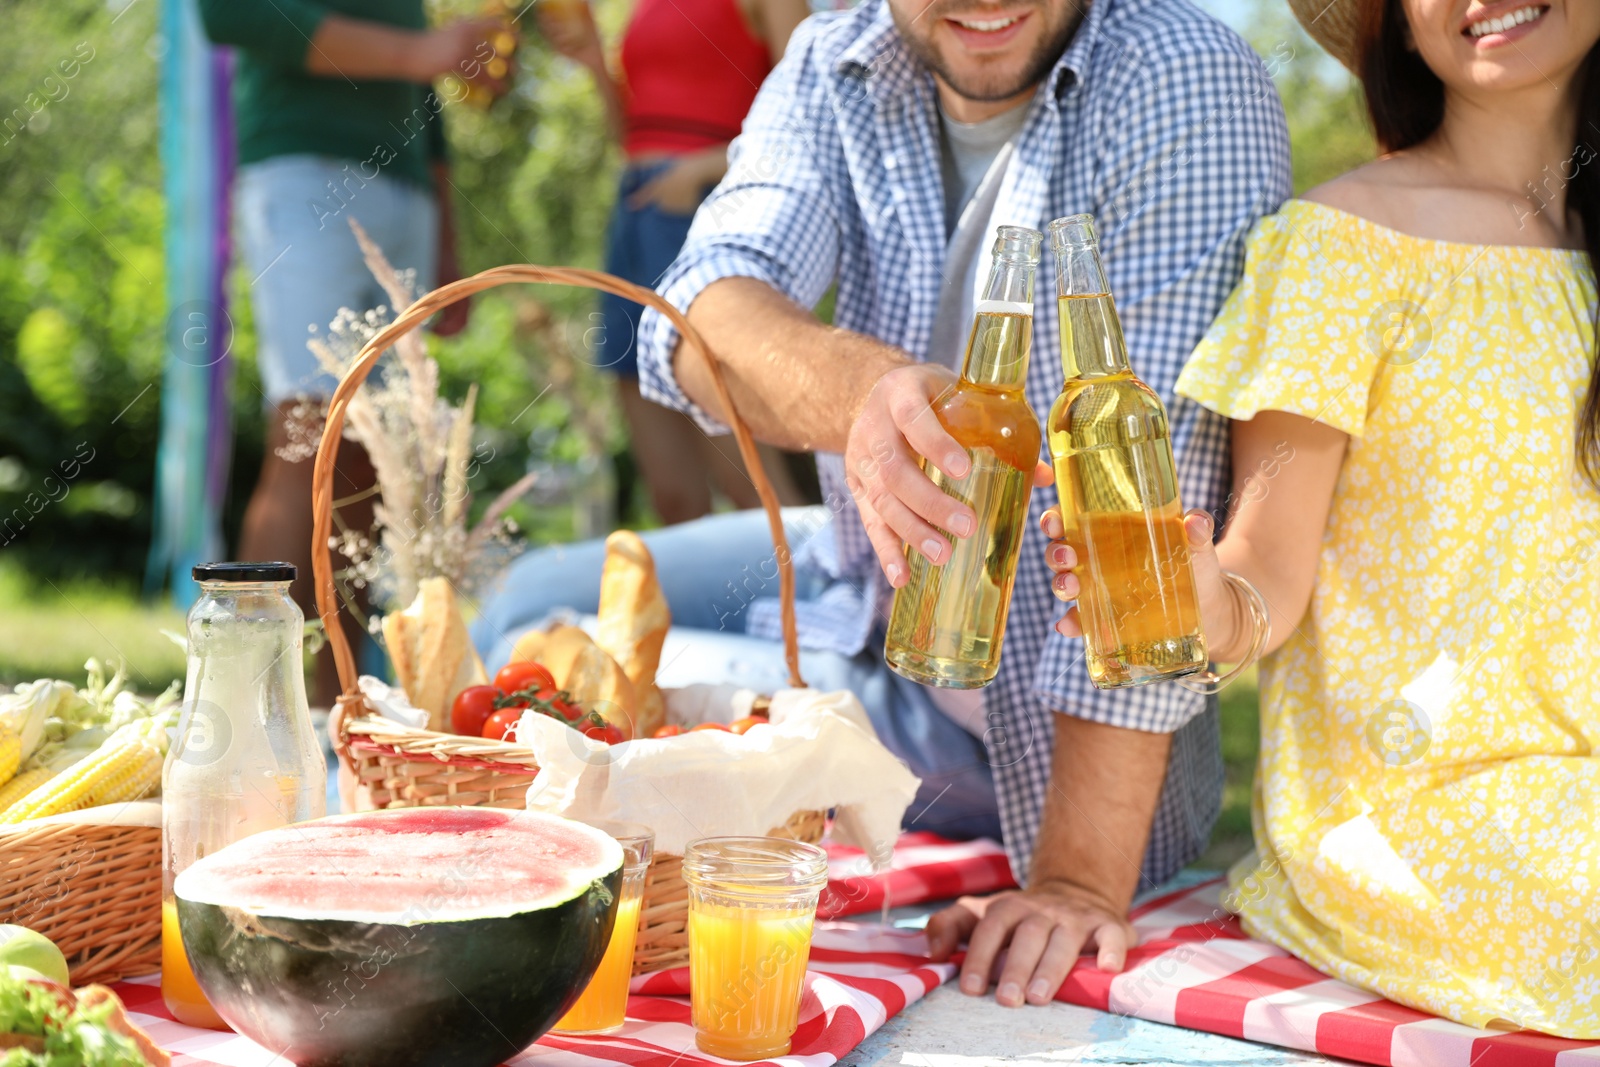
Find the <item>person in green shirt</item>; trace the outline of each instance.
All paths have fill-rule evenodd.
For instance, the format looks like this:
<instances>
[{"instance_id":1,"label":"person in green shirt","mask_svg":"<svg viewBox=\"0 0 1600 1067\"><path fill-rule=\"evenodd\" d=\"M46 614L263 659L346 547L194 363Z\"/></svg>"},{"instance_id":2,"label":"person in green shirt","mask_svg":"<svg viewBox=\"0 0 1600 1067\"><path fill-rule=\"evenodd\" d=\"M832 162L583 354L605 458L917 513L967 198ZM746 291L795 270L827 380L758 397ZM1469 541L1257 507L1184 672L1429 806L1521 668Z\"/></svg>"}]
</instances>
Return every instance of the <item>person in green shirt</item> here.
<instances>
[{"instance_id":1,"label":"person in green shirt","mask_svg":"<svg viewBox=\"0 0 1600 1067\"><path fill-rule=\"evenodd\" d=\"M263 467L244 518L239 557L290 561L300 568L295 598L311 613L311 461L284 456L292 413L306 398L325 399L336 385L306 346L312 331L325 332L342 306L362 312L388 302L363 262L347 219L356 218L397 269L413 271L420 291L458 278L440 97L431 84L461 92L471 82L497 94L506 88L486 72L500 20L476 18L429 30L421 0L199 0L202 22L211 41L236 48L234 101L239 169L234 202L258 339L258 363L270 418ZM357 495L374 481L370 461L358 446L345 441L339 456L335 498ZM330 657L322 657L313 702L329 703L338 690ZM433 327L440 334L455 334L467 324L465 301L443 312ZM341 508L341 519L354 529L370 527L370 502Z\"/></svg>"}]
</instances>

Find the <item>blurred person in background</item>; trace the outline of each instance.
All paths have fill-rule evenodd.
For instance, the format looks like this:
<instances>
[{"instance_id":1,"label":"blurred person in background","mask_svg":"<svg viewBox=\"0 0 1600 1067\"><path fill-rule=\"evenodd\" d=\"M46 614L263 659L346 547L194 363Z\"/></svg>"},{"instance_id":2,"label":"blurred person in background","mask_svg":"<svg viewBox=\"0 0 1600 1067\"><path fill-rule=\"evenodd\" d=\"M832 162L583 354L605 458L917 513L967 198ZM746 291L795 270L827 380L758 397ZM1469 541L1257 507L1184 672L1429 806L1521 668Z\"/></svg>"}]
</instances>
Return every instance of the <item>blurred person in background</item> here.
<instances>
[{"instance_id":1,"label":"blurred person in background","mask_svg":"<svg viewBox=\"0 0 1600 1067\"><path fill-rule=\"evenodd\" d=\"M588 69L603 100L611 133L620 142L627 160L608 234L605 271L637 284L653 288L681 250L697 207L727 171L727 145L736 136L763 80L783 53L793 29L809 14L808 0L638 0L621 41L619 77L613 77L588 3L583 0L540 0L539 27L555 48ZM644 399L640 394L635 343L642 308L629 300L603 293L600 301L598 343L586 345L597 363L616 377L620 401L630 429L631 450L658 517L669 526L710 513L714 487L739 508L756 508L760 500L743 469L732 436L706 437L687 416ZM763 445L764 464L784 504L802 502L779 451Z\"/></svg>"},{"instance_id":2,"label":"blurred person in background","mask_svg":"<svg viewBox=\"0 0 1600 1067\"><path fill-rule=\"evenodd\" d=\"M263 467L246 512L237 553L241 559L286 560L300 568L293 595L309 618L314 612L311 576L312 460L284 457L292 414L305 398L326 399L337 385L306 345L313 329L324 334L341 307L361 312L387 302L365 263L347 221L356 218L397 269L415 271L414 284L422 292L458 277L440 99L429 84L450 73L500 94L506 86L483 73L500 21L480 18L429 30L421 0L200 0L201 19L212 41L237 48L234 98L239 170L234 194L255 322L263 395L271 409ZM334 501L358 497L340 508L339 519L346 528L370 529L373 468L361 447L344 440L336 467ZM339 690L330 655L320 656L312 702L328 706ZM463 300L442 312L433 329L442 336L457 333L466 326L469 305ZM360 641L359 622L344 614L353 644Z\"/></svg>"}]
</instances>

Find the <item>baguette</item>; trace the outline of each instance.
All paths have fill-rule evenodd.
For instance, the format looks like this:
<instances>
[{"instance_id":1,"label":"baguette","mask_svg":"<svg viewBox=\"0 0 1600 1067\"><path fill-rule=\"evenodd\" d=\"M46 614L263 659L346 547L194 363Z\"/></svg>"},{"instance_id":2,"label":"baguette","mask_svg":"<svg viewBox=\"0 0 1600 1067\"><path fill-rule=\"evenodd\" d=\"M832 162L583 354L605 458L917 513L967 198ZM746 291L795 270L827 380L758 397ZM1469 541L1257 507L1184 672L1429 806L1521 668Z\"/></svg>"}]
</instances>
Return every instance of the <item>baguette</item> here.
<instances>
[{"instance_id":1,"label":"baguette","mask_svg":"<svg viewBox=\"0 0 1600 1067\"><path fill-rule=\"evenodd\" d=\"M596 643L619 663L635 686L653 685L667 631L671 623L670 610L657 578L653 559L641 538L631 531L616 531L606 539L606 558L601 579Z\"/></svg>"},{"instance_id":2,"label":"baguette","mask_svg":"<svg viewBox=\"0 0 1600 1067\"><path fill-rule=\"evenodd\" d=\"M428 730L446 731L450 704L463 688L487 683L486 672L471 642L449 581L441 576L422 580L417 596L405 610L384 616L382 625L385 641L398 681L414 707L428 712Z\"/></svg>"}]
</instances>

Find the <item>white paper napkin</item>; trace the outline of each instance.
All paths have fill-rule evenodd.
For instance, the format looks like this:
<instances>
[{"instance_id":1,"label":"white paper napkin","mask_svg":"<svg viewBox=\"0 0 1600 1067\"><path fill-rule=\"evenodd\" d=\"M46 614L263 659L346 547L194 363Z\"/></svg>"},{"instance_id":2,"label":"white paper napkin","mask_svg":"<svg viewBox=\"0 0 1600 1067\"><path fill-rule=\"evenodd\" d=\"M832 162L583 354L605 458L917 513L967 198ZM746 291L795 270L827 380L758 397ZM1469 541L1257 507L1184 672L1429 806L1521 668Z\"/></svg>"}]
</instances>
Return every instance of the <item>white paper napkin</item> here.
<instances>
[{"instance_id":1,"label":"white paper napkin","mask_svg":"<svg viewBox=\"0 0 1600 1067\"><path fill-rule=\"evenodd\" d=\"M657 740L647 738L607 747L540 713L522 718L517 739L533 748L540 771L528 794L528 807L576 818L635 821L653 827L657 851L681 856L687 843L701 837L762 834L784 825L797 811L836 809L834 837L865 850L876 872L887 866L904 812L914 797L920 781L877 739L863 708L853 693L783 690L772 698L772 722L739 735L723 731L700 731Z\"/></svg>"}]
</instances>

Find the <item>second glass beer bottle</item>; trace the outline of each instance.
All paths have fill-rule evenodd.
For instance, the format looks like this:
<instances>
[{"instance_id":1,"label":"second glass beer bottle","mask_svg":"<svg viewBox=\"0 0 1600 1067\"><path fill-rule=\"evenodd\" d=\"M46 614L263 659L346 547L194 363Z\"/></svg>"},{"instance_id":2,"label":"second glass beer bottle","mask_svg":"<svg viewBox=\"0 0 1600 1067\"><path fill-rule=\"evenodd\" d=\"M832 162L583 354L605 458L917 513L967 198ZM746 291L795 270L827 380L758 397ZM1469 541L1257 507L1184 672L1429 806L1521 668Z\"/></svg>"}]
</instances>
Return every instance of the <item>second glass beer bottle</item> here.
<instances>
[{"instance_id":1,"label":"second glass beer bottle","mask_svg":"<svg viewBox=\"0 0 1600 1067\"><path fill-rule=\"evenodd\" d=\"M1032 337L1034 282L1044 235L1024 227L998 227L991 269L977 306L959 382L944 392L931 406L944 427L966 450L972 465L964 478L950 478L924 464L934 482L947 494L973 507L977 524L970 537L952 539L952 556L937 567L913 547L906 550L910 579L894 596L885 650L887 663L903 676L927 685L968 690L988 684L996 675L1041 436L1037 417L1023 397Z\"/></svg>"},{"instance_id":2,"label":"second glass beer bottle","mask_svg":"<svg viewBox=\"0 0 1600 1067\"><path fill-rule=\"evenodd\" d=\"M1078 603L1089 675L1096 688L1109 689L1171 679L1199 672L1208 662L1177 486L1167 415L1159 396L1132 373L1119 320L1100 258L1092 216L1077 215L1053 221L1050 230L1056 261L1064 386L1050 413L1047 429L1066 537L1077 555Z\"/></svg>"}]
</instances>

